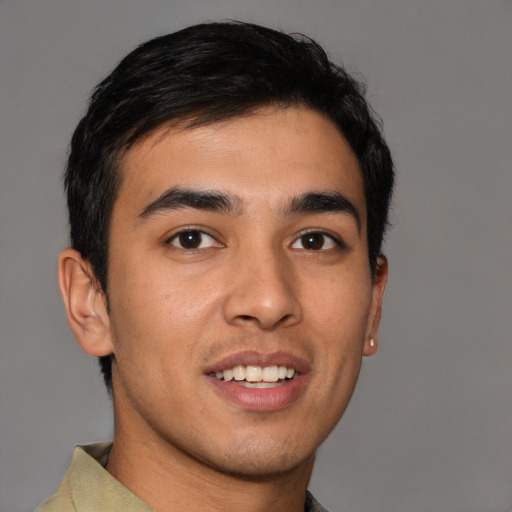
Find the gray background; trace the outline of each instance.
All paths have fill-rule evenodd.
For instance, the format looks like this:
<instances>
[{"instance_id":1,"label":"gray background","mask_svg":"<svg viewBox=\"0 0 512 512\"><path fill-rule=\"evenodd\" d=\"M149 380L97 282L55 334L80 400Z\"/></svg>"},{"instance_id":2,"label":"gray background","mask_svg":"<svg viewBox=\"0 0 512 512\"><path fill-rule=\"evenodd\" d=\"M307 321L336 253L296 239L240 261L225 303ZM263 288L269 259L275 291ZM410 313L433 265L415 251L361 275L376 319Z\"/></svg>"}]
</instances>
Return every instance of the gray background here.
<instances>
[{"instance_id":1,"label":"gray background","mask_svg":"<svg viewBox=\"0 0 512 512\"><path fill-rule=\"evenodd\" d=\"M366 78L370 100L385 122L385 132L395 157L399 181L392 214L393 227L386 246L391 268L378 355L365 361L354 399L341 423L320 452L311 487L323 503L334 511L369 512L473 512L510 511L512 506L512 274L510 268L512 241L511 161L512 131L512 2L495 0L362 1L358 0L208 0L40 1L0 0L1 103L0 204L1 317L0 396L0 509L4 512L29 511L55 490L70 460L73 444L110 438L112 429L110 405L94 360L81 353L67 326L56 283L56 256L67 243L66 214L60 179L71 133L83 112L90 90L136 43L199 21L227 18L243 19L308 34L324 44L332 58Z\"/></svg>"}]
</instances>

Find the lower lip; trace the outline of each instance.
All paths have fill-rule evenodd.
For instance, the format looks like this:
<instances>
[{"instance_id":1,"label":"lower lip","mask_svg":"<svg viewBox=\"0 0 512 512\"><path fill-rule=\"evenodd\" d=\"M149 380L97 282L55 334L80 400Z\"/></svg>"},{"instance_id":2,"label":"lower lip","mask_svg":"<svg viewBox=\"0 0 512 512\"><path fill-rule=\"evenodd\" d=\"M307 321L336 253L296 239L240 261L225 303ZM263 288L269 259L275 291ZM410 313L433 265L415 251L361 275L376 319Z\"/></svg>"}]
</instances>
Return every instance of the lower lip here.
<instances>
[{"instance_id":1,"label":"lower lip","mask_svg":"<svg viewBox=\"0 0 512 512\"><path fill-rule=\"evenodd\" d=\"M253 411L274 411L282 409L290 405L298 399L307 381L307 375L301 375L291 380L285 381L276 387L268 388L248 388L238 384L234 381L223 381L216 378L208 376L208 379L219 394L241 408Z\"/></svg>"}]
</instances>

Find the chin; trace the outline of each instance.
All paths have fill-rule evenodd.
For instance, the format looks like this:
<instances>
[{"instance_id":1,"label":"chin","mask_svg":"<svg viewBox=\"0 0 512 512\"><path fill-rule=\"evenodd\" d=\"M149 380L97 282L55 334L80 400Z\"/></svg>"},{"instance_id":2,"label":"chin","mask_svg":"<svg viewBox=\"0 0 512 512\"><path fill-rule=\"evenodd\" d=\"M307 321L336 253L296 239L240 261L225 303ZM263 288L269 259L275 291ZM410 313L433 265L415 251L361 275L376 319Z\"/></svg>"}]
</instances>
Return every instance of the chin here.
<instances>
[{"instance_id":1,"label":"chin","mask_svg":"<svg viewBox=\"0 0 512 512\"><path fill-rule=\"evenodd\" d=\"M203 459L209 466L219 472L247 480L263 480L281 475L285 475L303 469L312 470L316 449L308 450L306 446L298 443L282 442L277 443L267 439L256 439L235 444L223 451L221 458L217 453Z\"/></svg>"}]
</instances>

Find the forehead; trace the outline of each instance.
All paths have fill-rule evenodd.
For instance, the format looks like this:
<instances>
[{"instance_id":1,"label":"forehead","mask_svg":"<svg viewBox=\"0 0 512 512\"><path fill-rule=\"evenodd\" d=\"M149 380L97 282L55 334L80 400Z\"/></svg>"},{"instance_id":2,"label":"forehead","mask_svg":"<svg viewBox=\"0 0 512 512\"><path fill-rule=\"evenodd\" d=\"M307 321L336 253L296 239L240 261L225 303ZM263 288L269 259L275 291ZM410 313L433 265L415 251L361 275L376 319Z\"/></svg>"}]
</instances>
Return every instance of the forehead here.
<instances>
[{"instance_id":1,"label":"forehead","mask_svg":"<svg viewBox=\"0 0 512 512\"><path fill-rule=\"evenodd\" d=\"M346 140L335 125L322 113L303 107L279 108L266 108L245 116L194 128L161 127L136 144L125 154L120 163L121 181L114 210L121 208L139 211L166 190L176 186L182 187L221 190L241 198L249 206L277 207L286 196L292 197L314 190L336 190L358 205L364 225L366 213L363 180L358 161Z\"/></svg>"}]
</instances>

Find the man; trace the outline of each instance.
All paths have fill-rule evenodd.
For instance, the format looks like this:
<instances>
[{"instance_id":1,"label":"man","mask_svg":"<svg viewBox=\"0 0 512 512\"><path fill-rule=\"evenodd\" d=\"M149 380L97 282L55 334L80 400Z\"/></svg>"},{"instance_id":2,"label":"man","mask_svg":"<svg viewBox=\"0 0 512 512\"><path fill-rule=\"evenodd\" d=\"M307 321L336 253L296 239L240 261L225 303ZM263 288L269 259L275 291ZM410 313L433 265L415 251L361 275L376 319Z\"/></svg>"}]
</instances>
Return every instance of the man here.
<instances>
[{"instance_id":1,"label":"man","mask_svg":"<svg viewBox=\"0 0 512 512\"><path fill-rule=\"evenodd\" d=\"M106 383L113 396L115 424L114 444L78 447L60 490L40 511L89 510L169 510L324 511L307 491L316 450L341 418L354 389L363 356L375 354L388 264L380 252L393 181L391 156L357 84L345 71L329 62L322 49L312 41L246 23L202 24L147 42L128 55L95 90L88 111L74 133L66 175L72 247L61 252L59 260L59 283L71 328L84 352L99 357Z\"/></svg>"}]
</instances>

